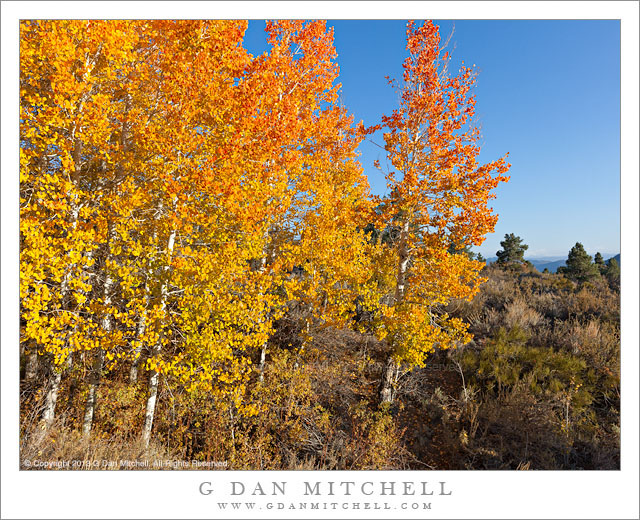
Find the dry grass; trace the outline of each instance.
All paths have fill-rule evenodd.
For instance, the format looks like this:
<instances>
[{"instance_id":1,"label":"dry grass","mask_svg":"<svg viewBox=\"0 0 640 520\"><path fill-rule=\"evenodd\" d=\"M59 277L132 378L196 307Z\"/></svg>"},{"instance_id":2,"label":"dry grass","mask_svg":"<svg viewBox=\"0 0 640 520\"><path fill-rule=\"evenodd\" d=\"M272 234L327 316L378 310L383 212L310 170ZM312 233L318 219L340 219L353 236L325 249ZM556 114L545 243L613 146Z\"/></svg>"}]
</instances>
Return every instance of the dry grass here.
<instances>
[{"instance_id":1,"label":"dry grass","mask_svg":"<svg viewBox=\"0 0 640 520\"><path fill-rule=\"evenodd\" d=\"M530 331L544 321L542 315L529 306L522 297L517 297L505 306L505 311L503 321L506 328L510 329L517 325L521 327L525 330Z\"/></svg>"},{"instance_id":2,"label":"dry grass","mask_svg":"<svg viewBox=\"0 0 640 520\"><path fill-rule=\"evenodd\" d=\"M140 439L133 441L129 439L102 437L94 435L86 438L79 432L54 423L49 429L38 427L25 438L20 454L21 469L31 470L44 469L37 466L43 462L50 463L49 469L96 470L147 469L172 469L162 463L154 468L154 462L158 461L177 460L174 456L161 446L153 443L146 449Z\"/></svg>"},{"instance_id":3,"label":"dry grass","mask_svg":"<svg viewBox=\"0 0 640 520\"><path fill-rule=\"evenodd\" d=\"M265 370L264 383L251 382L243 398L261 411L255 416L241 417L229 403L217 401L205 393L192 396L162 381L153 434L154 443L146 450L139 439L143 413L144 385L131 386L122 376L101 387L92 436L85 438L78 432L82 418L83 390L65 382L60 392L58 422L45 432L38 425L45 385L23 384L21 461L28 461L89 461L89 465L70 469L121 469L118 464L102 467L102 461L137 461L130 469L148 469L157 460L228 461L228 469L266 470L451 469L614 469L619 467L620 361L619 293L602 280L580 285L559 275L543 275L527 269L512 272L490 267L486 269L487 282L472 301L451 301L445 311L467 322L475 340L459 350L432 353L426 368L415 370L402 379L396 403L388 409L379 409L377 388L385 357L385 346L371 334L322 327L312 330L313 342L300 352L299 336L302 317L295 310L279 323ZM490 351L499 330L520 331L524 339ZM564 430L564 398L572 392L571 428ZM581 378L590 397L579 402L571 377ZM464 355L479 360L484 354L485 368L464 361ZM495 379L490 373L501 374L500 390L495 392ZM544 375L545 366L553 378Z\"/></svg>"}]
</instances>

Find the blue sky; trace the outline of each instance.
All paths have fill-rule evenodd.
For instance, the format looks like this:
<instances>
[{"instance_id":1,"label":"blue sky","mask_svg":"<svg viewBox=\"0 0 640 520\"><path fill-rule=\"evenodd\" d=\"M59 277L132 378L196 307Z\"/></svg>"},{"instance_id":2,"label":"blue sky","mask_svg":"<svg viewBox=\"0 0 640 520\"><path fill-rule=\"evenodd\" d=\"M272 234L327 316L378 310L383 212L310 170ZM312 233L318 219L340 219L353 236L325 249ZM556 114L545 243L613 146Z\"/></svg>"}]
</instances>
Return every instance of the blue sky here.
<instances>
[{"instance_id":1,"label":"blue sky","mask_svg":"<svg viewBox=\"0 0 640 520\"><path fill-rule=\"evenodd\" d=\"M453 52L451 70L462 61L476 65L479 71L476 112L482 129L483 145L480 160L487 162L509 152L511 181L499 187L492 205L500 217L494 233L477 250L487 257L494 256L505 233L516 233L529 245L528 257L565 257L576 241L582 242L590 254L600 251L606 256L620 252L620 26L618 20L550 21L508 21L437 21L444 39L454 30L450 45ZM333 26L342 86L342 102L356 118L368 125L376 124L383 113L390 114L397 103L397 95L385 80L384 75L400 78L405 52L405 22L397 20L329 20L327 26ZM384 165L384 151L370 143L363 143L360 148L362 163L373 193L382 194L385 190L384 176L371 164L378 158ZM266 49L263 21L250 21L244 44L251 53L258 54ZM382 137L379 132L373 139L381 145Z\"/></svg>"}]
</instances>

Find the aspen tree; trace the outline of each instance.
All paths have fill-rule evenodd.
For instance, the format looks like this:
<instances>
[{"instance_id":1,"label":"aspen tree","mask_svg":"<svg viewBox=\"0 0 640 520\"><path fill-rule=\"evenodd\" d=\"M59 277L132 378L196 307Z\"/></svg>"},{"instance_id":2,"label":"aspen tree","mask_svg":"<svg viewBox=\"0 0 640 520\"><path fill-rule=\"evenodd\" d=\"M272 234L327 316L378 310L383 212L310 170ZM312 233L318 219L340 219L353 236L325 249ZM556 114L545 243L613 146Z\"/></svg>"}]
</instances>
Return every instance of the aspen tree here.
<instances>
[{"instance_id":1,"label":"aspen tree","mask_svg":"<svg viewBox=\"0 0 640 520\"><path fill-rule=\"evenodd\" d=\"M106 238L101 209L106 179L110 175L108 165L116 152L112 139L119 124L117 120L121 107L112 98L119 77L124 75L130 62L128 52L134 44L126 38L128 22L73 21L26 21L21 23L21 221L21 301L25 323L21 339L45 357L51 374L43 416L48 424L53 420L63 370L70 364L72 353L97 348L96 326L91 313L95 291L91 269L97 260L96 255Z\"/></svg>"},{"instance_id":2,"label":"aspen tree","mask_svg":"<svg viewBox=\"0 0 640 520\"><path fill-rule=\"evenodd\" d=\"M427 355L436 348L444 349L470 339L465 324L442 311L442 306L452 298L470 299L479 289L481 264L465 256L448 253L452 244L481 245L485 235L494 229L497 218L488 203L497 184L508 179L505 175L509 168L505 157L483 165L478 163L480 131L473 121L476 99L470 92L477 78L474 69L462 65L456 76L448 74L449 54L441 46L439 30L430 20L418 26L412 21L407 24L407 50L402 81L389 80L400 94L400 106L389 116L383 116L382 123L368 131L385 128L384 139L390 169L386 175L390 195L385 200L377 199L378 211L375 216L379 227L394 226L397 235L381 258L390 263L384 270L395 269L391 304L380 310L382 318L378 333L387 343L387 357L380 383L380 402L392 402L401 371L423 365Z\"/></svg>"}]
</instances>

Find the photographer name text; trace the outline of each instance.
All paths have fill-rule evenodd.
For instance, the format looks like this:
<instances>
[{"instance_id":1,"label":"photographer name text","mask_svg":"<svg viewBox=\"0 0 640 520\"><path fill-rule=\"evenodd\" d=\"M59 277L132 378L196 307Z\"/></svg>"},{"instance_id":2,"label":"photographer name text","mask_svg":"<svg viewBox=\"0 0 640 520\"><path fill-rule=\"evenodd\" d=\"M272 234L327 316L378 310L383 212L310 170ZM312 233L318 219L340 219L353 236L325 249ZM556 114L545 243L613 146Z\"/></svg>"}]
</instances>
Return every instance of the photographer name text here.
<instances>
[{"instance_id":1,"label":"photographer name text","mask_svg":"<svg viewBox=\"0 0 640 520\"><path fill-rule=\"evenodd\" d=\"M361 496L365 497L380 496L448 496L453 494L445 481L432 482L426 481L367 481L363 482L347 481L302 481L294 484L292 491L295 495L314 496ZM208 496L218 496L222 495L233 496L286 496L292 486L286 481L258 482L248 483L241 481L232 481L224 484L216 490L211 481L204 481L199 484L198 490L201 495Z\"/></svg>"}]
</instances>

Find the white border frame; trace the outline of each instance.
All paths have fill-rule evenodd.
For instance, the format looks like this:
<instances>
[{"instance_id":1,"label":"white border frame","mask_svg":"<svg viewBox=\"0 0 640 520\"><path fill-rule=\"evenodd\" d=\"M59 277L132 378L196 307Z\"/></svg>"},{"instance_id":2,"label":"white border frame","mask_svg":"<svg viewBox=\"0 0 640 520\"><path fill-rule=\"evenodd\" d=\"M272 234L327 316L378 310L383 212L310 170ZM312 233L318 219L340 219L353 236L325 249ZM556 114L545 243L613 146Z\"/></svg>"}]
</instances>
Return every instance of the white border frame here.
<instances>
[{"instance_id":1,"label":"white border frame","mask_svg":"<svg viewBox=\"0 0 640 520\"><path fill-rule=\"evenodd\" d=\"M231 480L243 481L250 490L252 482L287 481L291 491L303 481L445 481L453 496L432 498L430 511L341 510L313 511L262 510L254 512L262 518L335 518L339 517L362 518L422 518L638 518L638 258L639 247L638 80L638 2L454 2L26 2L2 2L2 16L2 270L1 274L2 344L2 518L194 518L247 517L247 510L221 512L215 505L224 500ZM621 19L621 175L622 335L622 466L620 471L544 472L304 472L32 472L18 471L18 402L15 391L18 386L18 250L18 152L18 19L30 18L243 18L280 18L404 19L413 18L456 19ZM198 494L198 486L202 481L211 481L216 493L207 497ZM386 502L397 505L406 499L376 496L359 500ZM302 498L289 493L286 501Z\"/></svg>"}]
</instances>

